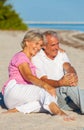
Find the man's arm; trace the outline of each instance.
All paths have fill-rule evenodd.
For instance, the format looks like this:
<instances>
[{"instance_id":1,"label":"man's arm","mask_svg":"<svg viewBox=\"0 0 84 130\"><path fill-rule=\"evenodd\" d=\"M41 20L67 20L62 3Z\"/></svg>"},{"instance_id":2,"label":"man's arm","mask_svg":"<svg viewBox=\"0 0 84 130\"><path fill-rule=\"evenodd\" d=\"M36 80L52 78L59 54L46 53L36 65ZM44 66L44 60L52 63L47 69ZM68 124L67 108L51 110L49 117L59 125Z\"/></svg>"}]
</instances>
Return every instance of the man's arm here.
<instances>
[{"instance_id":1,"label":"man's arm","mask_svg":"<svg viewBox=\"0 0 84 130\"><path fill-rule=\"evenodd\" d=\"M71 82L71 86L77 86L78 81L78 77L76 71L73 66L69 63L64 63L63 66L64 70L66 74L64 74L70 76L68 77L72 79Z\"/></svg>"},{"instance_id":2,"label":"man's arm","mask_svg":"<svg viewBox=\"0 0 84 130\"><path fill-rule=\"evenodd\" d=\"M65 69L66 73L60 80L56 80L48 79L47 76L40 77L42 78L40 79L46 82L56 88L58 87L67 86L77 86L78 81L78 77L76 72L73 66L72 67L70 63L64 63L63 68L64 66L64 71Z\"/></svg>"},{"instance_id":3,"label":"man's arm","mask_svg":"<svg viewBox=\"0 0 84 130\"><path fill-rule=\"evenodd\" d=\"M67 62L63 64L63 67L67 74L68 73L73 73L77 75L76 71L72 65L69 63Z\"/></svg>"},{"instance_id":4,"label":"man's arm","mask_svg":"<svg viewBox=\"0 0 84 130\"><path fill-rule=\"evenodd\" d=\"M73 83L73 75L71 78L70 75L66 75L68 74L64 75L60 80L55 80L49 79L45 76L41 77L41 81L42 80L51 85L55 88L61 87L64 86L76 86L76 83L75 85L71 83Z\"/></svg>"}]
</instances>

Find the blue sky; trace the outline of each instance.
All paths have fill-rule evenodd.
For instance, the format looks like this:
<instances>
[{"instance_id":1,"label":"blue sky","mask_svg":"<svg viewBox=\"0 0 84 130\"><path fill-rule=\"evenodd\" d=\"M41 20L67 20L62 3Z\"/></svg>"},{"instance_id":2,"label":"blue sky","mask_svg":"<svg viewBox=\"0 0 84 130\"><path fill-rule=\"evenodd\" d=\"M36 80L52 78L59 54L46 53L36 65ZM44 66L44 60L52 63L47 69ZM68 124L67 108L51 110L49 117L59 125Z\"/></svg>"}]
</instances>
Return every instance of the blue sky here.
<instances>
[{"instance_id":1,"label":"blue sky","mask_svg":"<svg viewBox=\"0 0 84 130\"><path fill-rule=\"evenodd\" d=\"M20 16L24 21L39 21L44 22L42 21L59 22L84 22L84 0L8 0L10 4L12 4L13 7Z\"/></svg>"}]
</instances>

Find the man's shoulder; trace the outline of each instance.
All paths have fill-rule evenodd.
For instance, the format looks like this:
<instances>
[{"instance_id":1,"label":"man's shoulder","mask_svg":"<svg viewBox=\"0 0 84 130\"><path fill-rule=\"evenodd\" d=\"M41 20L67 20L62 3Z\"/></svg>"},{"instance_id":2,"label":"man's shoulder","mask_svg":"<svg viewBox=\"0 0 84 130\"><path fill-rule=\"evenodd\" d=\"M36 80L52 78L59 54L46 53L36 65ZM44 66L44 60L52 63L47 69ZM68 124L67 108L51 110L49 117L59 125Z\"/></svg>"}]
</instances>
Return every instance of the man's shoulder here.
<instances>
[{"instance_id":1,"label":"man's shoulder","mask_svg":"<svg viewBox=\"0 0 84 130\"><path fill-rule=\"evenodd\" d=\"M35 62L39 63L42 62L42 56L43 54L41 50L36 54L36 55L32 57L32 62L37 63Z\"/></svg>"},{"instance_id":2,"label":"man's shoulder","mask_svg":"<svg viewBox=\"0 0 84 130\"><path fill-rule=\"evenodd\" d=\"M42 56L41 52L39 52L33 57L32 58L32 62L34 65L40 67L38 66L42 66L44 62Z\"/></svg>"},{"instance_id":3,"label":"man's shoulder","mask_svg":"<svg viewBox=\"0 0 84 130\"><path fill-rule=\"evenodd\" d=\"M57 57L57 59L59 59L66 62L70 62L69 58L66 52L60 52L59 50Z\"/></svg>"},{"instance_id":4,"label":"man's shoulder","mask_svg":"<svg viewBox=\"0 0 84 130\"><path fill-rule=\"evenodd\" d=\"M44 53L44 52L45 51L41 50L32 58L40 58L40 60L42 56L43 58Z\"/></svg>"}]
</instances>

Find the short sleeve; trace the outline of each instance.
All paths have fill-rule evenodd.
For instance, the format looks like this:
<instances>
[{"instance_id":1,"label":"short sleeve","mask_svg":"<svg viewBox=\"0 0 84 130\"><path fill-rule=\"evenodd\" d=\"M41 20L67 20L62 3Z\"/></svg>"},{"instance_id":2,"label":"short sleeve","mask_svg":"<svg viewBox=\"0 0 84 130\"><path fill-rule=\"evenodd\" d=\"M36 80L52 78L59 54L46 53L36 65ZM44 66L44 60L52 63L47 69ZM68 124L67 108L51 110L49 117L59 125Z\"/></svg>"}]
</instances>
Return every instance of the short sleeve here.
<instances>
[{"instance_id":1,"label":"short sleeve","mask_svg":"<svg viewBox=\"0 0 84 130\"><path fill-rule=\"evenodd\" d=\"M63 63L67 62L70 63L70 61L66 53L63 53L62 56Z\"/></svg>"},{"instance_id":2,"label":"short sleeve","mask_svg":"<svg viewBox=\"0 0 84 130\"><path fill-rule=\"evenodd\" d=\"M17 53L13 58L11 62L11 64L17 67L21 64L27 62L25 63L29 63L29 60L24 53L20 52L22 53Z\"/></svg>"}]
</instances>

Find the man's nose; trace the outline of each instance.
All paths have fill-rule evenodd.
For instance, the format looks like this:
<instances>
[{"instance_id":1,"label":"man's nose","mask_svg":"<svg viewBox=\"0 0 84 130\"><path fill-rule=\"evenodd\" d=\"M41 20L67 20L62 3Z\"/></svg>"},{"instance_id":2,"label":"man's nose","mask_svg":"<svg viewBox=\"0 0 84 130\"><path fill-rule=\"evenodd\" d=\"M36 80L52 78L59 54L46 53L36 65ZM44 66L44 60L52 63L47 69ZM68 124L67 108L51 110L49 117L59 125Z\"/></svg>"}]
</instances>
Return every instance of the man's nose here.
<instances>
[{"instance_id":1,"label":"man's nose","mask_svg":"<svg viewBox=\"0 0 84 130\"><path fill-rule=\"evenodd\" d=\"M59 45L56 45L55 48L58 49L59 49Z\"/></svg>"}]
</instances>

